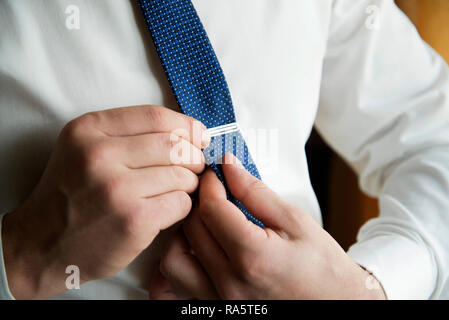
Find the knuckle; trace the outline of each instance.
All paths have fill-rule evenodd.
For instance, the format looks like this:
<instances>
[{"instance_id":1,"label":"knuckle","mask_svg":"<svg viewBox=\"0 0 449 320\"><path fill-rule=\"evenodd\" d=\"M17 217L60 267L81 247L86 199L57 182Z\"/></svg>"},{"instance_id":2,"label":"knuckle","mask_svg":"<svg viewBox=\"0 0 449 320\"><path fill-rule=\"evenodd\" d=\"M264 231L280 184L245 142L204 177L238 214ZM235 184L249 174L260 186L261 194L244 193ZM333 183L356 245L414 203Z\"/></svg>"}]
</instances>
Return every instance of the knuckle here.
<instances>
[{"instance_id":1,"label":"knuckle","mask_svg":"<svg viewBox=\"0 0 449 320\"><path fill-rule=\"evenodd\" d=\"M183 167L177 166L172 166L171 169L171 173L174 180L179 182L181 186L182 185L186 187L185 188L190 190L192 186L196 188L199 184L199 180L197 176L190 171L190 170Z\"/></svg>"},{"instance_id":2,"label":"knuckle","mask_svg":"<svg viewBox=\"0 0 449 320\"><path fill-rule=\"evenodd\" d=\"M125 210L125 212L122 212L119 216L119 222L120 228L123 234L127 236L134 236L140 234L140 231L142 223L142 218L141 220L142 215L135 211L131 210Z\"/></svg>"},{"instance_id":3,"label":"knuckle","mask_svg":"<svg viewBox=\"0 0 449 320\"><path fill-rule=\"evenodd\" d=\"M161 134L158 139L156 143L156 148L158 148L157 152L159 152L163 154L169 158L171 161L172 157L172 153L174 149L178 142L174 140L170 134Z\"/></svg>"},{"instance_id":4,"label":"knuckle","mask_svg":"<svg viewBox=\"0 0 449 320\"><path fill-rule=\"evenodd\" d=\"M255 181L250 182L249 186L248 187L248 191L254 191L263 190L267 189L267 186L261 181L257 179L253 180Z\"/></svg>"},{"instance_id":5,"label":"knuckle","mask_svg":"<svg viewBox=\"0 0 449 320\"><path fill-rule=\"evenodd\" d=\"M187 214L189 213L192 207L192 200L189 195L185 192L177 192L176 196L177 204L178 209L183 212Z\"/></svg>"},{"instance_id":6,"label":"knuckle","mask_svg":"<svg viewBox=\"0 0 449 320\"><path fill-rule=\"evenodd\" d=\"M149 108L148 108L145 113L145 117L149 120L149 123L151 123L153 127L158 126L163 126L166 122L166 116L165 108L160 106L153 106Z\"/></svg>"},{"instance_id":7,"label":"knuckle","mask_svg":"<svg viewBox=\"0 0 449 320\"><path fill-rule=\"evenodd\" d=\"M188 170L182 167L178 166L172 166L172 174L174 179L181 181L186 181L189 177Z\"/></svg>"},{"instance_id":8,"label":"knuckle","mask_svg":"<svg viewBox=\"0 0 449 320\"><path fill-rule=\"evenodd\" d=\"M265 263L256 257L255 256L246 254L247 255L242 255L236 259L236 266L237 272L243 280L251 282L256 280L262 276L260 275L265 275L267 271L267 267Z\"/></svg>"},{"instance_id":9,"label":"knuckle","mask_svg":"<svg viewBox=\"0 0 449 320\"><path fill-rule=\"evenodd\" d=\"M158 145L159 148L164 149L172 149L175 145L177 141L174 141L174 140L171 135L172 134L166 133L162 134L161 134L159 139L158 140L159 144Z\"/></svg>"},{"instance_id":10,"label":"knuckle","mask_svg":"<svg viewBox=\"0 0 449 320\"><path fill-rule=\"evenodd\" d=\"M240 197L242 202L246 202L249 196L250 197L253 192L257 192L263 190L264 190L267 188L265 184L261 181L257 179L252 181L247 185L242 194Z\"/></svg>"},{"instance_id":11,"label":"knuckle","mask_svg":"<svg viewBox=\"0 0 449 320\"><path fill-rule=\"evenodd\" d=\"M121 195L125 184L120 177L107 177L109 178L102 179L99 186L99 192L103 200L114 208L122 208L123 197Z\"/></svg>"},{"instance_id":12,"label":"knuckle","mask_svg":"<svg viewBox=\"0 0 449 320\"><path fill-rule=\"evenodd\" d=\"M153 216L157 216L158 215L163 214L170 211L171 210L173 205L167 201L162 197L155 197L154 200L154 204L151 208L150 210L152 211L149 213Z\"/></svg>"},{"instance_id":13,"label":"knuckle","mask_svg":"<svg viewBox=\"0 0 449 320\"><path fill-rule=\"evenodd\" d=\"M113 149L111 146L103 142L96 142L88 145L84 147L81 153L85 168L89 171L96 171L100 168L103 168L105 164L111 162L111 159L113 159L113 154L112 156Z\"/></svg>"},{"instance_id":14,"label":"knuckle","mask_svg":"<svg viewBox=\"0 0 449 320\"><path fill-rule=\"evenodd\" d=\"M169 251L163 255L163 256L160 263L160 270L163 275L167 278L170 279L173 277L177 263L178 258L177 257L177 256Z\"/></svg>"},{"instance_id":15,"label":"knuckle","mask_svg":"<svg viewBox=\"0 0 449 320\"><path fill-rule=\"evenodd\" d=\"M62 133L62 137L67 140L71 141L80 139L82 136L86 135L86 132L90 132L94 126L95 120L96 122L96 117L94 113L87 113L77 118L72 120L63 128Z\"/></svg>"}]
</instances>

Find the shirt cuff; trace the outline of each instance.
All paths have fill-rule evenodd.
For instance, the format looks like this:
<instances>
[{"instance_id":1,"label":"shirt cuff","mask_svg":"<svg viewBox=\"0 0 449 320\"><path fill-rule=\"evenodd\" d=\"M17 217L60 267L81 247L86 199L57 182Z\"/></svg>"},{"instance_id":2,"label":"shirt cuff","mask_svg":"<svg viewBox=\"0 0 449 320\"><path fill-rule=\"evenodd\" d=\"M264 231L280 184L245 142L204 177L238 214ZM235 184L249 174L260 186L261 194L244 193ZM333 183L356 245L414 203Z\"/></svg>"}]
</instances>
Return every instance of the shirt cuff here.
<instances>
[{"instance_id":1,"label":"shirt cuff","mask_svg":"<svg viewBox=\"0 0 449 320\"><path fill-rule=\"evenodd\" d=\"M373 274L382 285L388 300L412 300L429 299L435 287L437 275L435 264L432 255L428 252L426 248L407 238L397 235L385 235L374 237L355 244L349 249L348 254L353 260ZM369 283L367 282L367 287L369 290Z\"/></svg>"},{"instance_id":2,"label":"shirt cuff","mask_svg":"<svg viewBox=\"0 0 449 320\"><path fill-rule=\"evenodd\" d=\"M3 218L6 214L5 213L1 214L0 212L0 300L15 300L9 289L4 261L3 254L2 232L2 226Z\"/></svg>"}]
</instances>

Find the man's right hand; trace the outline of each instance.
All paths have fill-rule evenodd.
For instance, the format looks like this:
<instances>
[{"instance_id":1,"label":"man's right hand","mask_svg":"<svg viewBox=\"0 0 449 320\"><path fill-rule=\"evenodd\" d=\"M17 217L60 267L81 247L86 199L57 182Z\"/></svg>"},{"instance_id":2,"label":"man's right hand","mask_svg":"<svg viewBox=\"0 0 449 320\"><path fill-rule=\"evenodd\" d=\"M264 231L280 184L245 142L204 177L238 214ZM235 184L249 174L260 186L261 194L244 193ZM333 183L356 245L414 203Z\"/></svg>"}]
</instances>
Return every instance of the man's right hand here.
<instances>
[{"instance_id":1,"label":"man's right hand","mask_svg":"<svg viewBox=\"0 0 449 320\"><path fill-rule=\"evenodd\" d=\"M10 290L16 298L49 298L66 290L66 266L75 265L80 269L81 283L113 275L124 268L151 243L158 233L186 217L192 207L190 195L198 186L198 174L204 170L204 157L201 151L209 142L205 126L194 119L162 107L150 106L138 106L90 113L71 121L62 131L44 174L33 192L20 208L5 217L3 231L4 257ZM174 147L179 147L179 143L190 150L190 159L196 161L173 161ZM180 140L174 144L173 136L174 131Z\"/></svg>"}]
</instances>

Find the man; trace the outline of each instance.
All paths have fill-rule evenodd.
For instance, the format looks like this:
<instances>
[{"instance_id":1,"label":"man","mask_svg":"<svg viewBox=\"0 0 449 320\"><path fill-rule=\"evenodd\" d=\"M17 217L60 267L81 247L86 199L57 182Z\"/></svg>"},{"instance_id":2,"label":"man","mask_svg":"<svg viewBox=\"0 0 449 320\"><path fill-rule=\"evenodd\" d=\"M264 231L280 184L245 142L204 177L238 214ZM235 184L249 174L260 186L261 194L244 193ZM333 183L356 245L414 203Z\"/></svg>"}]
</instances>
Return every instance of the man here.
<instances>
[{"instance_id":1,"label":"man","mask_svg":"<svg viewBox=\"0 0 449 320\"><path fill-rule=\"evenodd\" d=\"M246 172L231 155L225 155L223 171L229 191L266 225L265 230L247 221L236 206L226 199L226 190L212 171L206 171L201 151L210 141L203 125L179 111L135 1L43 1L9 0L0 2L0 106L1 177L0 211L5 213L2 226L1 298L24 298L147 298L149 282L151 298L359 298L366 299L449 298L449 216L446 211L449 206L449 69L442 59L421 40L410 22L390 0L219 1L201 0L193 1L226 76L240 127L279 132L275 151L278 167L255 156L263 183ZM363 190L380 199L380 217L367 223L360 232L358 241L346 254L322 228L319 210L308 176L304 146L314 123L322 135L358 172ZM171 156L174 132L199 162L175 163ZM165 240L153 241L158 233L184 219L194 209L170 242L159 268L158 259ZM68 290L66 270L78 269L82 285L79 290ZM72 7L79 10L79 26L66 23ZM256 149L257 144L248 139L249 150ZM199 188L196 202L189 197ZM155 269L162 272L152 278Z\"/></svg>"}]
</instances>

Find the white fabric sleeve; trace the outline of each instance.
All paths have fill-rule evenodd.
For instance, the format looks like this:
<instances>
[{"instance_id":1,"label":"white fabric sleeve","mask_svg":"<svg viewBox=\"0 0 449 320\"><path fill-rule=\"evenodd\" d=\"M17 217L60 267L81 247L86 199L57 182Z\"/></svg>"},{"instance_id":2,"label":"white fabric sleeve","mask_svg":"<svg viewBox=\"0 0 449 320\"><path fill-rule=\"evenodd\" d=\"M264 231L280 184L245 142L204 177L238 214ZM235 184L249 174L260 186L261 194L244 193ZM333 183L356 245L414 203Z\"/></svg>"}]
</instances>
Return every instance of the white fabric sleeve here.
<instances>
[{"instance_id":1,"label":"white fabric sleeve","mask_svg":"<svg viewBox=\"0 0 449 320\"><path fill-rule=\"evenodd\" d=\"M5 213L1 214L0 212L0 300L14 300L14 298L9 289L6 273L3 255L2 229L3 218L5 215Z\"/></svg>"},{"instance_id":2,"label":"white fabric sleeve","mask_svg":"<svg viewBox=\"0 0 449 320\"><path fill-rule=\"evenodd\" d=\"M315 125L324 138L357 172L362 190L380 200L380 216L366 223L360 230L357 243L351 247L348 253L355 261L373 273L381 282L389 299L410 299L449 298L449 68L442 58L421 39L413 25L391 0L335 0L327 51L324 61L320 104Z\"/></svg>"}]
</instances>

